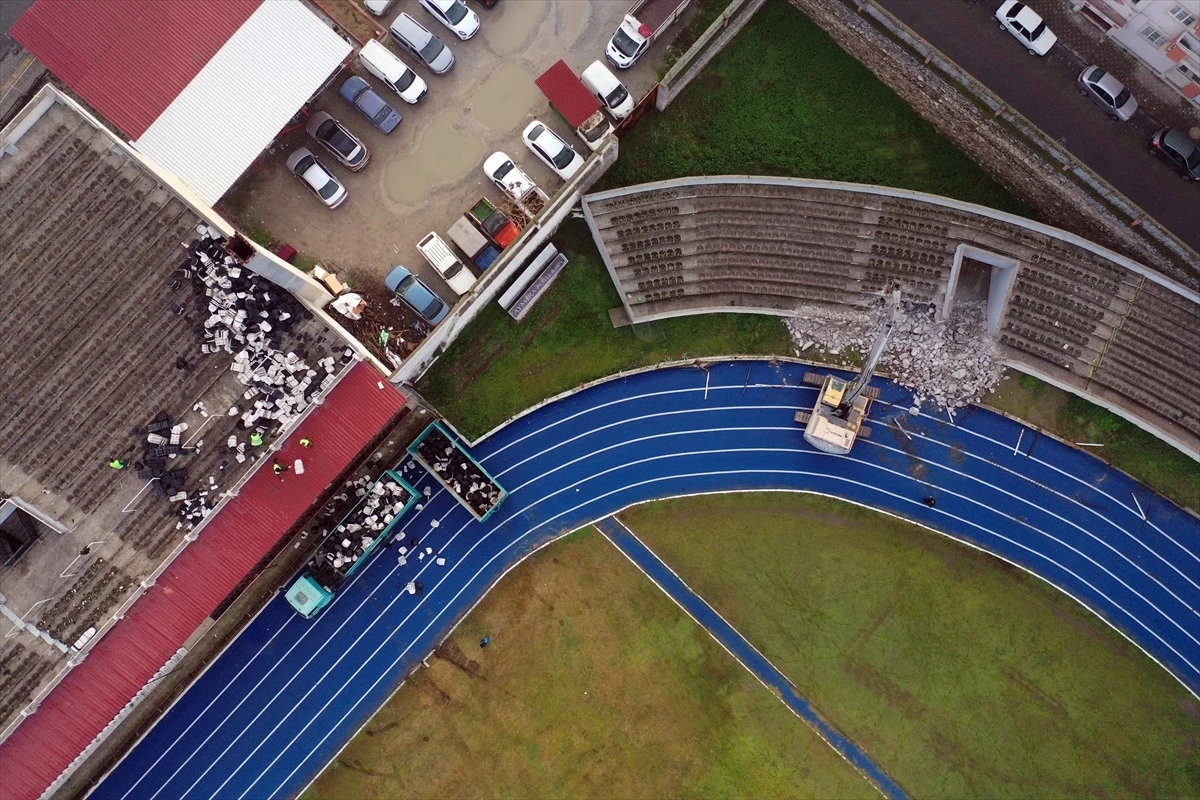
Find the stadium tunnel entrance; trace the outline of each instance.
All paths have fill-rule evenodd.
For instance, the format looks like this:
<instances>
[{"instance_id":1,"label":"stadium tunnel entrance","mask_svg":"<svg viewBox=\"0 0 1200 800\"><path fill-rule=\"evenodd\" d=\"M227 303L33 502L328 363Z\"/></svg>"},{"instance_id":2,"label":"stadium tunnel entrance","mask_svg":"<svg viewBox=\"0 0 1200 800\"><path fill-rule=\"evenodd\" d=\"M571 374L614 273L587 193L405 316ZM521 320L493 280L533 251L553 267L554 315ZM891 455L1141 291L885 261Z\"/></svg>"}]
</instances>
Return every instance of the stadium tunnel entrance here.
<instances>
[{"instance_id":1,"label":"stadium tunnel entrance","mask_svg":"<svg viewBox=\"0 0 1200 800\"><path fill-rule=\"evenodd\" d=\"M1016 281L1018 262L1011 258L964 244L960 244L955 251L941 315L944 320L949 317L957 300L965 302L986 302L987 333L993 335L998 334L1010 293Z\"/></svg>"}]
</instances>

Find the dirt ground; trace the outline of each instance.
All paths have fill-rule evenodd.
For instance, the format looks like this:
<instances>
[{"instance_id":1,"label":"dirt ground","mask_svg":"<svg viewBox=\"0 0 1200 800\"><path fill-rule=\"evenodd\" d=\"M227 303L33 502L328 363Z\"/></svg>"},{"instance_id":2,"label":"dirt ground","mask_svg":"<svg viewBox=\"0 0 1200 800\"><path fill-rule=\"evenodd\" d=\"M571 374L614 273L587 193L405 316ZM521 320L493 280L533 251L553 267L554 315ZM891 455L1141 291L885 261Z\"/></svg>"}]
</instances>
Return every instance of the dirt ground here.
<instances>
[{"instance_id":1,"label":"dirt ground","mask_svg":"<svg viewBox=\"0 0 1200 800\"><path fill-rule=\"evenodd\" d=\"M346 75L337 77L311 108L330 112L366 143L372 154L371 163L359 174L347 172L313 142L300 125L280 138L218 206L252 236L266 235L296 247L305 258L349 274L360 285L380 281L395 264L408 265L449 302L456 297L418 254L415 243L432 229L442 235L481 195L499 201L499 193L481 171L483 159L501 149L551 195L563 183L522 145L519 133L532 118L542 119L585 156L588 148L553 110L533 80L561 57L578 73L594 60L603 58L603 48L628 7L628 0L505 0L492 9L476 8L481 17L481 31L469 41L459 41L414 0L400 0L380 22L386 27L400 12L408 12L440 37L454 53L456 62L449 75L436 76L417 66L430 93L416 106L409 106L354 62L353 68L400 112L404 121L389 135L382 134L337 95ZM349 189L350 199L334 212L323 207L284 167L285 158L298 146L309 146ZM660 40L640 64L618 76L636 97L646 93L656 79L652 67L668 45ZM400 55L412 67L413 58Z\"/></svg>"}]
</instances>

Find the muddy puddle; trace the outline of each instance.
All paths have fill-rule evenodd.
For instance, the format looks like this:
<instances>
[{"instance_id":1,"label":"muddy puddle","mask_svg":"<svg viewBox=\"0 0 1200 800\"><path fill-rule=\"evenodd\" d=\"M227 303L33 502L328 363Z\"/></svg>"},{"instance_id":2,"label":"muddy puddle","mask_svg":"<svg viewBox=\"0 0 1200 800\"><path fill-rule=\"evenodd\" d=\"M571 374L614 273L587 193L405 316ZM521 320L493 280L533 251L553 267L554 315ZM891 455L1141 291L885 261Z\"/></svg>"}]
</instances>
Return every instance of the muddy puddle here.
<instances>
[{"instance_id":1,"label":"muddy puddle","mask_svg":"<svg viewBox=\"0 0 1200 800\"><path fill-rule=\"evenodd\" d=\"M468 112L471 117L490 130L498 132L514 131L520 127L542 95L534 81L534 77L525 66L516 62L509 62L502 65L490 75L478 90L474 92L471 100L472 104Z\"/></svg>"},{"instance_id":2,"label":"muddy puddle","mask_svg":"<svg viewBox=\"0 0 1200 800\"><path fill-rule=\"evenodd\" d=\"M483 30L483 36L489 48L498 56L509 56L525 50L529 41L547 14L549 7L548 0L519 0L519 2L506 2L501 4L501 13L490 16Z\"/></svg>"},{"instance_id":3,"label":"muddy puddle","mask_svg":"<svg viewBox=\"0 0 1200 800\"><path fill-rule=\"evenodd\" d=\"M393 159L387 163L384 184L389 198L396 203L414 204L428 197L431 188L439 184L455 181L477 168L484 158L484 143L469 130L462 115L455 110L438 116L424 131L420 145L413 153Z\"/></svg>"}]
</instances>

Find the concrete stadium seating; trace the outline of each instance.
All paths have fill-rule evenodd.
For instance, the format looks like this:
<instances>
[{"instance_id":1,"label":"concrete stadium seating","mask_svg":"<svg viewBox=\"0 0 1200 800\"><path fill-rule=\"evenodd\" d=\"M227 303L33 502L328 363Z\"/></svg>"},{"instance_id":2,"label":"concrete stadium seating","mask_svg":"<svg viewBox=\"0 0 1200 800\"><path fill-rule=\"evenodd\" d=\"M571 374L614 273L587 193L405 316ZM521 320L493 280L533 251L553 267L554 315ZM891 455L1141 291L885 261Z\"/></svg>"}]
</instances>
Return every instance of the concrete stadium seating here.
<instances>
[{"instance_id":1,"label":"concrete stadium seating","mask_svg":"<svg viewBox=\"0 0 1200 800\"><path fill-rule=\"evenodd\" d=\"M1014 266L1015 277L1005 297L996 334L1009 363L1091 397L1194 453L1200 452L1200 301L1194 293L1125 258L1068 233L1010 215L932 195L829 182L732 176L669 181L584 196L584 212L633 323L681 315L733 310L789 315L817 306L860 308L890 282L899 282L905 299L944 308L959 254L969 246Z\"/></svg>"}]
</instances>

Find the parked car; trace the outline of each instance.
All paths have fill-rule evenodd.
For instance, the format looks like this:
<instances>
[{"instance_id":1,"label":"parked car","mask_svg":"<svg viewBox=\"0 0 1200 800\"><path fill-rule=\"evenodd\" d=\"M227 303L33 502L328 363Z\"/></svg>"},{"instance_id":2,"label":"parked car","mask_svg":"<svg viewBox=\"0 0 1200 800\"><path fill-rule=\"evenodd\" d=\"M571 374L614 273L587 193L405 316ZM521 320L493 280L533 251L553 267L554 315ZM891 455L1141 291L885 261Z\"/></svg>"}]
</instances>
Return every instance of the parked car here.
<instances>
[{"instance_id":1,"label":"parked car","mask_svg":"<svg viewBox=\"0 0 1200 800\"><path fill-rule=\"evenodd\" d=\"M507 196L516 202L520 202L532 189L536 188L536 184L503 152L496 152L487 158L483 165L484 172L495 185Z\"/></svg>"},{"instance_id":2,"label":"parked car","mask_svg":"<svg viewBox=\"0 0 1200 800\"><path fill-rule=\"evenodd\" d=\"M468 8L462 0L419 0L420 4L443 25L451 31L461 40L467 40L473 37L480 29L480 18L475 12Z\"/></svg>"},{"instance_id":3,"label":"parked car","mask_svg":"<svg viewBox=\"0 0 1200 800\"><path fill-rule=\"evenodd\" d=\"M582 73L580 77L582 82L593 95L598 99L609 114L616 120L623 120L633 112L634 104L632 97L624 86L605 66L601 61L595 60Z\"/></svg>"},{"instance_id":4,"label":"parked car","mask_svg":"<svg viewBox=\"0 0 1200 800\"><path fill-rule=\"evenodd\" d=\"M420 318L431 325L435 325L446 317L450 307L405 266L399 265L391 270L385 279L385 284L389 290Z\"/></svg>"},{"instance_id":5,"label":"parked car","mask_svg":"<svg viewBox=\"0 0 1200 800\"><path fill-rule=\"evenodd\" d=\"M300 147L290 155L286 163L289 170L329 208L336 208L343 203L348 196L348 192L316 158L307 148Z\"/></svg>"},{"instance_id":6,"label":"parked car","mask_svg":"<svg viewBox=\"0 0 1200 800\"><path fill-rule=\"evenodd\" d=\"M1124 85L1112 75L1098 66L1089 66L1081 72L1077 80L1081 92L1090 98L1109 114L1123 121L1130 120L1138 108L1138 102Z\"/></svg>"},{"instance_id":7,"label":"parked car","mask_svg":"<svg viewBox=\"0 0 1200 800\"><path fill-rule=\"evenodd\" d=\"M426 95L428 88L424 80L380 42L372 40L366 43L359 53L360 62L373 75L398 94L405 103L416 104Z\"/></svg>"},{"instance_id":8,"label":"parked car","mask_svg":"<svg viewBox=\"0 0 1200 800\"><path fill-rule=\"evenodd\" d=\"M1200 181L1200 146L1184 132L1177 129L1163 128L1152 135L1149 141L1150 151L1176 169L1185 180Z\"/></svg>"},{"instance_id":9,"label":"parked car","mask_svg":"<svg viewBox=\"0 0 1200 800\"><path fill-rule=\"evenodd\" d=\"M584 159L569 145L539 120L534 120L524 130L522 136L525 145L563 180L569 180L584 163Z\"/></svg>"},{"instance_id":10,"label":"parked car","mask_svg":"<svg viewBox=\"0 0 1200 800\"><path fill-rule=\"evenodd\" d=\"M1056 37L1050 30L1040 16L1026 5L1018 0L1005 0L994 14L1001 28L1017 38L1026 48L1031 55L1045 56L1057 41Z\"/></svg>"},{"instance_id":11,"label":"parked car","mask_svg":"<svg viewBox=\"0 0 1200 800\"><path fill-rule=\"evenodd\" d=\"M447 73L454 64L453 54L439 39L407 13L401 13L393 22L388 31L396 44L417 59L435 74L441 75Z\"/></svg>"},{"instance_id":12,"label":"parked car","mask_svg":"<svg viewBox=\"0 0 1200 800\"><path fill-rule=\"evenodd\" d=\"M349 170L357 172L363 169L371 159L368 148L343 125L326 112L317 111L312 116L306 128L307 132Z\"/></svg>"},{"instance_id":13,"label":"parked car","mask_svg":"<svg viewBox=\"0 0 1200 800\"><path fill-rule=\"evenodd\" d=\"M352 76L339 89L340 96L353 106L376 127L385 134L392 132L401 122L401 115L378 95L362 77Z\"/></svg>"},{"instance_id":14,"label":"parked car","mask_svg":"<svg viewBox=\"0 0 1200 800\"><path fill-rule=\"evenodd\" d=\"M394 4L396 0L363 0L363 4L368 11L377 16L384 16L391 8Z\"/></svg>"}]
</instances>

